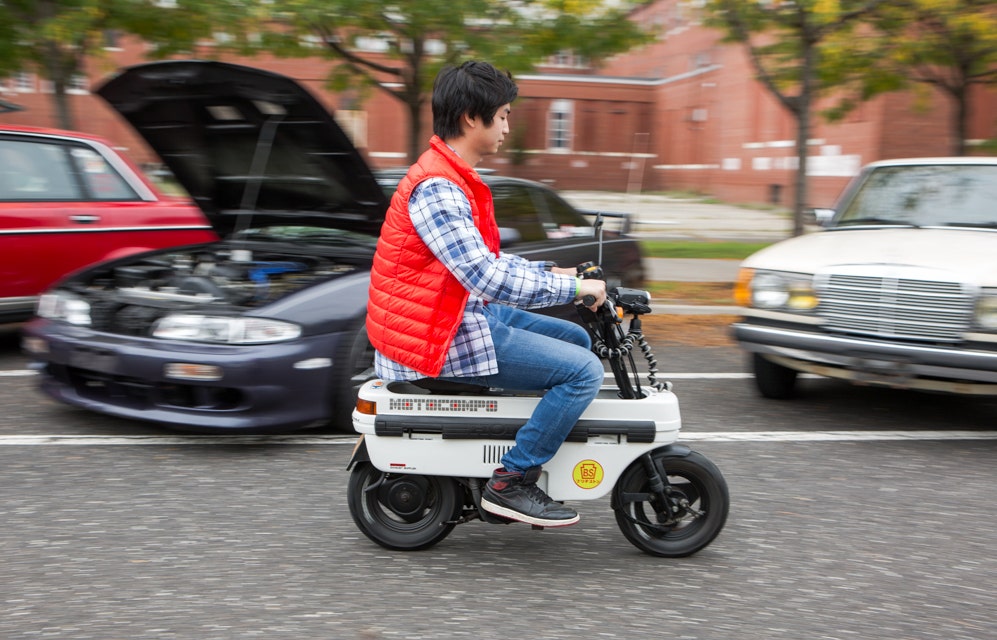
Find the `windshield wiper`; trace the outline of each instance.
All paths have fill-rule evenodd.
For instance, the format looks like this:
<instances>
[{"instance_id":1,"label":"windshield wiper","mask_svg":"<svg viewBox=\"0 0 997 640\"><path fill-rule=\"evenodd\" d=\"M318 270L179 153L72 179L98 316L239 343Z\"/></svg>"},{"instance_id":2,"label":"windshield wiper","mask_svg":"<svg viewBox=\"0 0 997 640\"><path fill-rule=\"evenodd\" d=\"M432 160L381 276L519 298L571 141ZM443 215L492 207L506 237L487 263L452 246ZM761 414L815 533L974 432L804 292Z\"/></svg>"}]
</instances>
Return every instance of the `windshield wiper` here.
<instances>
[{"instance_id":1,"label":"windshield wiper","mask_svg":"<svg viewBox=\"0 0 997 640\"><path fill-rule=\"evenodd\" d=\"M997 229L997 222L947 222L942 226L951 227L979 228L992 229Z\"/></svg>"},{"instance_id":2,"label":"windshield wiper","mask_svg":"<svg viewBox=\"0 0 997 640\"><path fill-rule=\"evenodd\" d=\"M891 219L872 217L863 217L861 218L854 218L840 221L835 225L836 227L858 225L871 225L894 226L898 226L914 228L918 228L920 226L915 224Z\"/></svg>"}]
</instances>

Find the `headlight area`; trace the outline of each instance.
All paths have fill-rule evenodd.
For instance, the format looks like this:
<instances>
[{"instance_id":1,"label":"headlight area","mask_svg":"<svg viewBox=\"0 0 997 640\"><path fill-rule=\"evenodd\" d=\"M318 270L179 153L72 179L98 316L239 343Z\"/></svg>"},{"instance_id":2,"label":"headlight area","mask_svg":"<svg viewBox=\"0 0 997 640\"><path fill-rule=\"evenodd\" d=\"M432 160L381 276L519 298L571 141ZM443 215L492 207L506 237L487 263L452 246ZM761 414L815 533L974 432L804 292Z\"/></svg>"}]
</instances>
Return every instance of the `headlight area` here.
<instances>
[{"instance_id":1,"label":"headlight area","mask_svg":"<svg viewBox=\"0 0 997 640\"><path fill-rule=\"evenodd\" d=\"M91 326L90 304L82 298L65 290L55 290L41 294L36 309L36 313L39 317L68 323L79 326Z\"/></svg>"},{"instance_id":2,"label":"headlight area","mask_svg":"<svg viewBox=\"0 0 997 640\"><path fill-rule=\"evenodd\" d=\"M997 289L983 289L981 292L975 308L975 326L984 331L997 331Z\"/></svg>"},{"instance_id":3,"label":"headlight area","mask_svg":"<svg viewBox=\"0 0 997 640\"><path fill-rule=\"evenodd\" d=\"M211 316L192 314L173 314L159 319L153 327L152 336L156 338L184 341L242 345L274 343L293 340L301 336L301 327L295 324L266 318Z\"/></svg>"},{"instance_id":4,"label":"headlight area","mask_svg":"<svg viewBox=\"0 0 997 640\"><path fill-rule=\"evenodd\" d=\"M735 300L738 305L751 308L799 313L809 313L815 310L819 301L814 287L812 275L798 273L758 270L743 267L739 272L738 279L735 285Z\"/></svg>"}]
</instances>

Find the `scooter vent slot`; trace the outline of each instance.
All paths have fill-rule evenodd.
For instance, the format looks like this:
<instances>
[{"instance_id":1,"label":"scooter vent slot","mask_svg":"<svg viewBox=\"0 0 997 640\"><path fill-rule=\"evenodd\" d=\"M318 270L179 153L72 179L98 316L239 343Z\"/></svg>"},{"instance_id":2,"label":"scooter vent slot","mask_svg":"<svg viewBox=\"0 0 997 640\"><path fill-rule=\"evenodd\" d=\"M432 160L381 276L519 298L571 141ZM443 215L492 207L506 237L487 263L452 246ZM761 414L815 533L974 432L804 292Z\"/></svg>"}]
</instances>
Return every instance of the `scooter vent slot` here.
<instances>
[{"instance_id":1,"label":"scooter vent slot","mask_svg":"<svg viewBox=\"0 0 997 640\"><path fill-rule=\"evenodd\" d=\"M499 465L501 462L501 458L513 447L509 446L487 445L482 447L482 462L485 464Z\"/></svg>"}]
</instances>

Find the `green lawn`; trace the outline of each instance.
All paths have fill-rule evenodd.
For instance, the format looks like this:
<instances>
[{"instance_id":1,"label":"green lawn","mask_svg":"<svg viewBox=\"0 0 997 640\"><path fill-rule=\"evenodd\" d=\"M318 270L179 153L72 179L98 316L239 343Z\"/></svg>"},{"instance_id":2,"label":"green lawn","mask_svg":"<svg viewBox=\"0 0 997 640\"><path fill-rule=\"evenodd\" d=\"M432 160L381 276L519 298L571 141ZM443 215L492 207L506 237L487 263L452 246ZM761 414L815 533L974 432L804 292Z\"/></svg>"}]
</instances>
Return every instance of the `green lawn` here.
<instances>
[{"instance_id":1,"label":"green lawn","mask_svg":"<svg viewBox=\"0 0 997 640\"><path fill-rule=\"evenodd\" d=\"M756 243L746 242L708 242L686 241L645 240L641 242L644 257L667 258L696 258L719 259L734 259L741 260L770 244L765 242Z\"/></svg>"}]
</instances>

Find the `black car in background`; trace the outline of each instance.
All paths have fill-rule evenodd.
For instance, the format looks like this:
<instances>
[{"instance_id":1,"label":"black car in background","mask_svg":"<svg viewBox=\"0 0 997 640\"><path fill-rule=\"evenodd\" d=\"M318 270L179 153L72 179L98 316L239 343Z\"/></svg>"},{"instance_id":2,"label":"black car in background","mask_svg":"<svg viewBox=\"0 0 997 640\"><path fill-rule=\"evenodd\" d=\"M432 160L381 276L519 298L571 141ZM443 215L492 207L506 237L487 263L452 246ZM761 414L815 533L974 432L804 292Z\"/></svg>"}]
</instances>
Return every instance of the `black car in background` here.
<instances>
[{"instance_id":1,"label":"black car in background","mask_svg":"<svg viewBox=\"0 0 997 640\"><path fill-rule=\"evenodd\" d=\"M629 234L632 219L628 214L584 211L575 208L550 187L538 182L498 175L483 169L480 176L492 191L497 222L500 229L502 251L516 254L532 260L553 261L566 268L587 262L602 262L608 286L644 287L645 277L639 242ZM408 168L376 169L374 174L389 198ZM552 313L575 320L577 316L571 308L558 308ZM602 235L602 251L600 256L599 235Z\"/></svg>"},{"instance_id":2,"label":"black car in background","mask_svg":"<svg viewBox=\"0 0 997 640\"><path fill-rule=\"evenodd\" d=\"M391 186L402 174L375 176L329 113L296 81L265 71L215 61L168 61L129 67L98 90L146 139L213 224L220 241L140 254L90 267L63 280L41 297L36 318L24 327L24 349L41 364L40 389L57 400L105 414L147 421L183 431L270 433L327 425L351 432L350 416L358 387L373 375L373 356L364 328L370 265ZM597 235L590 220L543 185L489 175L506 251L567 266L598 259ZM603 260L610 281L638 287L644 282L640 253L636 241L607 229ZM570 304L556 312L575 318ZM614 220L626 227L626 216Z\"/></svg>"}]
</instances>

